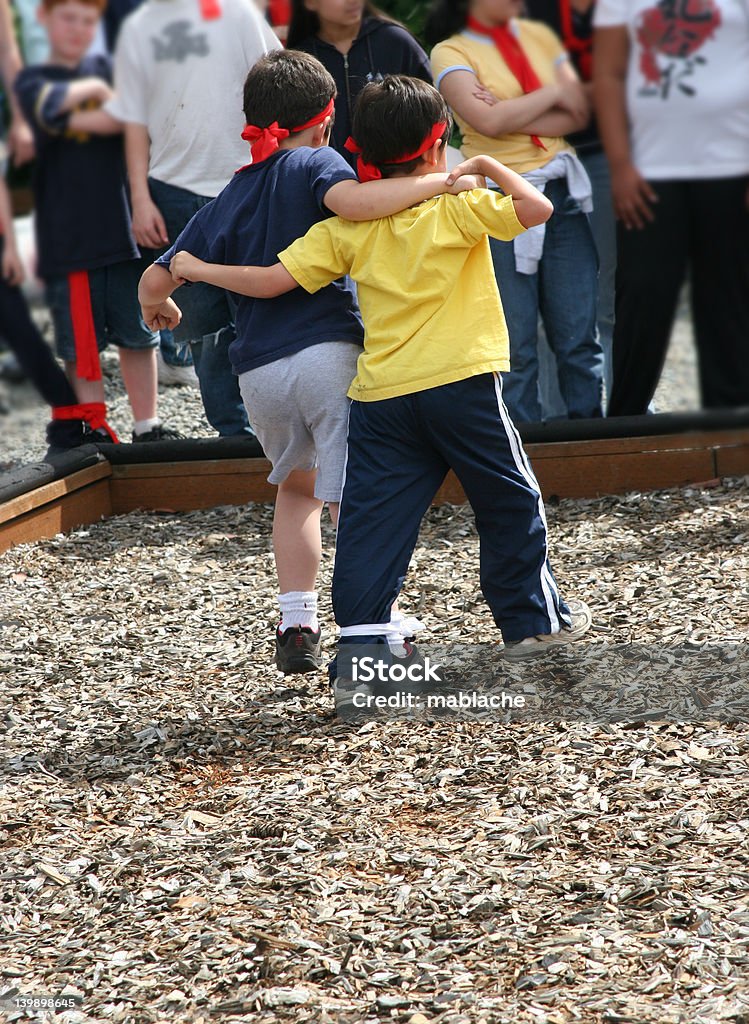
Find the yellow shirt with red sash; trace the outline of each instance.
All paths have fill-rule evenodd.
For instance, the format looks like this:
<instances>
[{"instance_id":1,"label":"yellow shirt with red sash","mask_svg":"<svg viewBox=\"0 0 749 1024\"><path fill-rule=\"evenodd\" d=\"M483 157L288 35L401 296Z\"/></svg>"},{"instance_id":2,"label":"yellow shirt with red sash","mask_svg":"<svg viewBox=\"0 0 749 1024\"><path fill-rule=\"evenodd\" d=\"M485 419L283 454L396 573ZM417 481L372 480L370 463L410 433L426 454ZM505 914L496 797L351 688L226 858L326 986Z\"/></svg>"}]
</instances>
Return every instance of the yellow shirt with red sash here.
<instances>
[{"instance_id":1,"label":"yellow shirt with red sash","mask_svg":"<svg viewBox=\"0 0 749 1024\"><path fill-rule=\"evenodd\" d=\"M500 100L516 99L524 95L524 89L504 59L490 36L467 29L437 45L432 52L431 59L435 82L438 88L445 77L453 71L462 70L473 72L481 84ZM514 132L494 138L481 134L461 118L455 116L463 137L462 153L467 157L488 154L521 175L544 165L560 152L574 151L564 138L543 136L539 139L545 149L537 145L528 133ZM513 19L509 25L532 67L541 85L555 84L556 67L568 57L558 37L543 23L523 19Z\"/></svg>"}]
</instances>

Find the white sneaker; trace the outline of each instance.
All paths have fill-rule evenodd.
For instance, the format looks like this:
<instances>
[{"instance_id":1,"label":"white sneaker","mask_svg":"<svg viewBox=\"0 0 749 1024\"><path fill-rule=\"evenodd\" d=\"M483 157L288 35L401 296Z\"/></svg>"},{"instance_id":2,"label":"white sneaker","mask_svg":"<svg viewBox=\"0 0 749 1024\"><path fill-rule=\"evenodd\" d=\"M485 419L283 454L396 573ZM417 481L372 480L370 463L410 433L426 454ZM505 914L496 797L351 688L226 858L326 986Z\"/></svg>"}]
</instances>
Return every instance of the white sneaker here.
<instances>
[{"instance_id":1,"label":"white sneaker","mask_svg":"<svg viewBox=\"0 0 749 1024\"><path fill-rule=\"evenodd\" d=\"M590 628L592 623L592 616L589 608L583 601L572 600L567 602L572 622L571 626L563 626L559 633L537 635L517 641L504 644L503 655L505 659L512 661L520 661L541 656L548 653L556 646L567 644L578 640L584 636Z\"/></svg>"},{"instance_id":2,"label":"white sneaker","mask_svg":"<svg viewBox=\"0 0 749 1024\"><path fill-rule=\"evenodd\" d=\"M157 363L158 383L164 386L188 386L198 388L199 384L196 372L193 365L183 366L173 366L165 362L161 351L157 351Z\"/></svg>"}]
</instances>

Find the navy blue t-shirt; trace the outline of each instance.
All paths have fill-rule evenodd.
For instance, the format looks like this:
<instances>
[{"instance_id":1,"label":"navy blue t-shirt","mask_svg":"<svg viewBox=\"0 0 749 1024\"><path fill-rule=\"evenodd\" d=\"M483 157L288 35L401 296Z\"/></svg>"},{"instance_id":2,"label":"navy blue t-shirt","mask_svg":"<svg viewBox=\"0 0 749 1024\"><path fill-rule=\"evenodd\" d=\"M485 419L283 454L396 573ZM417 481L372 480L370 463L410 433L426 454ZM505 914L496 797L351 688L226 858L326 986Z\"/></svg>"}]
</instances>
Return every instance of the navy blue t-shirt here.
<instances>
[{"instance_id":1,"label":"navy blue t-shirt","mask_svg":"<svg viewBox=\"0 0 749 1024\"><path fill-rule=\"evenodd\" d=\"M22 108L34 134L37 156L33 179L36 213L36 229L40 277L66 276L70 271L93 269L140 256L133 234L127 194L123 141L121 135L98 135L73 132L67 128L68 115L60 109L69 85L79 79L94 76L112 82L111 60L103 54L85 58L75 69L50 64L29 66L20 72L14 86Z\"/></svg>"},{"instance_id":2,"label":"navy blue t-shirt","mask_svg":"<svg viewBox=\"0 0 749 1024\"><path fill-rule=\"evenodd\" d=\"M266 160L238 171L220 194L193 216L170 249L155 262L166 267L176 252L183 250L207 262L229 265L270 266L277 262L278 254L331 212L324 205L324 196L333 185L356 177L346 161L329 147L277 150ZM363 328L352 282L344 277L312 295L299 288L275 299L255 299L235 295L237 338L228 349L234 371L238 375L324 341L363 342Z\"/></svg>"}]
</instances>

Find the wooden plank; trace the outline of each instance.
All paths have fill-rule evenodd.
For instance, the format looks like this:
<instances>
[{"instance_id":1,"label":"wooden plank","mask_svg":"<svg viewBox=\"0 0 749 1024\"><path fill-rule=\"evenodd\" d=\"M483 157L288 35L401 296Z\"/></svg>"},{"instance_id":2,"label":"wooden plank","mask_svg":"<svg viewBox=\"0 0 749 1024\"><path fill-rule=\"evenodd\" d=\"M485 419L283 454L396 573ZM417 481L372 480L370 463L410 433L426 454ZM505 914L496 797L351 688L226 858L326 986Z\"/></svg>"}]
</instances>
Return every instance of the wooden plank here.
<instances>
[{"instance_id":1,"label":"wooden plank","mask_svg":"<svg viewBox=\"0 0 749 1024\"><path fill-rule=\"evenodd\" d=\"M264 458L228 459L132 464L117 464L112 466L112 480L135 480L162 479L172 477L205 477L215 475L246 475L259 474L266 478L271 470L271 463Z\"/></svg>"},{"instance_id":2,"label":"wooden plank","mask_svg":"<svg viewBox=\"0 0 749 1024\"><path fill-rule=\"evenodd\" d=\"M4 552L14 545L36 541L86 525L96 522L112 513L109 479L103 479L39 506L32 508L13 519L6 520L0 527L0 552Z\"/></svg>"},{"instance_id":3,"label":"wooden plank","mask_svg":"<svg viewBox=\"0 0 749 1024\"><path fill-rule=\"evenodd\" d=\"M722 448L717 448L715 452L716 466L716 476L722 477L731 476L741 476L749 474L749 442L745 444Z\"/></svg>"},{"instance_id":4,"label":"wooden plank","mask_svg":"<svg viewBox=\"0 0 749 1024\"><path fill-rule=\"evenodd\" d=\"M673 450L685 450L749 444L749 428L738 428L733 430L717 431L699 431L670 435L657 435L641 437L604 439L600 440L541 443L525 445L526 451L532 459L551 459L581 456Z\"/></svg>"},{"instance_id":5,"label":"wooden plank","mask_svg":"<svg viewBox=\"0 0 749 1024\"><path fill-rule=\"evenodd\" d=\"M694 451L674 451L569 457L564 459L536 459L532 464L544 497L576 498L593 497L637 491L649 491L685 485L713 479L717 475L712 450L698 449ZM435 497L435 504L448 503L460 504L466 501L462 487L454 474L450 473Z\"/></svg>"},{"instance_id":6,"label":"wooden plank","mask_svg":"<svg viewBox=\"0 0 749 1024\"><path fill-rule=\"evenodd\" d=\"M171 510L177 512L211 508L221 505L242 505L252 502L271 502L275 500L276 487L267 483L266 476L269 468L264 473L216 474L197 476L170 476L157 480L150 476L145 478L113 478L110 483L113 514L120 514L137 510Z\"/></svg>"},{"instance_id":7,"label":"wooden plank","mask_svg":"<svg viewBox=\"0 0 749 1024\"><path fill-rule=\"evenodd\" d=\"M550 446L529 446L528 451L544 495L564 497L590 497L636 490L651 490L683 485L714 478L717 474L713 448L686 447L667 438L675 446L662 451L602 452L587 455L585 444L577 442L552 446L566 449L564 457L549 458L544 450ZM113 511L117 514L138 509L171 509L178 511L214 507L221 504L244 504L251 501L274 501L276 489L265 482L270 467L266 460L252 460L167 464L159 474L157 465L115 467L111 483ZM466 499L459 482L451 472L435 498L435 503L463 503ZM183 473L185 467L192 467L192 473Z\"/></svg>"},{"instance_id":8,"label":"wooden plank","mask_svg":"<svg viewBox=\"0 0 749 1024\"><path fill-rule=\"evenodd\" d=\"M713 451L706 449L636 453L624 453L609 456L599 455L554 460L536 459L534 467L544 497L576 498L593 497L637 491L645 492L697 483L712 479L716 476Z\"/></svg>"},{"instance_id":9,"label":"wooden plank","mask_svg":"<svg viewBox=\"0 0 749 1024\"><path fill-rule=\"evenodd\" d=\"M111 477L111 467L108 462L101 462L18 496L0 505L0 524L11 521L24 514L70 494L96 481Z\"/></svg>"}]
</instances>

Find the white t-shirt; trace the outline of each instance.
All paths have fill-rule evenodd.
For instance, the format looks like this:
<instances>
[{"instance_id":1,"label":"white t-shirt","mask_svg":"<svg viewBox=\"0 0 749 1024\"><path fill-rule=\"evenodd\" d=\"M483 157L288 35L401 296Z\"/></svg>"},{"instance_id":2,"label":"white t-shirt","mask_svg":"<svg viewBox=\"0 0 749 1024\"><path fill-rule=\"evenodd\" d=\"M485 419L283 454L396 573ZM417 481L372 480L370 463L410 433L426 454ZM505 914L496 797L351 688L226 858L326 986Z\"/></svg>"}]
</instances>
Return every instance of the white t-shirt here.
<instances>
[{"instance_id":1,"label":"white t-shirt","mask_svg":"<svg viewBox=\"0 0 749 1024\"><path fill-rule=\"evenodd\" d=\"M654 180L736 177L749 173L749 0L597 0L593 22L597 28L627 26L630 42L627 91L633 162L645 177Z\"/></svg>"},{"instance_id":2,"label":"white t-shirt","mask_svg":"<svg viewBox=\"0 0 749 1024\"><path fill-rule=\"evenodd\" d=\"M118 38L115 56L115 97L106 108L119 119L147 126L151 142L149 174L159 180L204 196L217 196L237 168L249 162L249 146L240 138L244 124L242 92L248 70L261 56L281 45L252 0L221 0L222 17L203 20L198 0L148 0L125 19Z\"/></svg>"}]
</instances>

